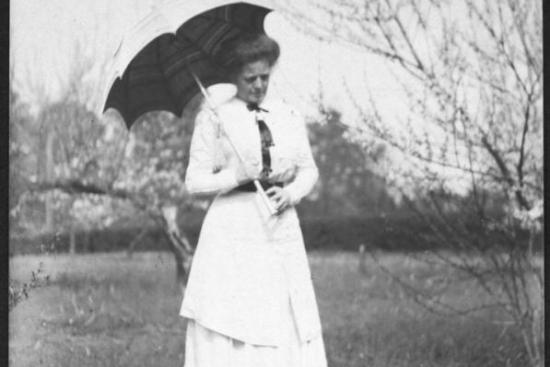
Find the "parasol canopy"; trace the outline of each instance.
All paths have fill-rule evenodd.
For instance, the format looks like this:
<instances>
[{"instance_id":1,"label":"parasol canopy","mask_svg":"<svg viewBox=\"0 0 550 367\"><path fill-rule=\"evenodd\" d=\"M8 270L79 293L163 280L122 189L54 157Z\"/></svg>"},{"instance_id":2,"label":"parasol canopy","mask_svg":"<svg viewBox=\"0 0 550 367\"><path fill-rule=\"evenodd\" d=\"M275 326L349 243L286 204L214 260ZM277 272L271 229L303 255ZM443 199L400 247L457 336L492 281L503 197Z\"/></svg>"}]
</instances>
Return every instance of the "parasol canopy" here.
<instances>
[{"instance_id":1,"label":"parasol canopy","mask_svg":"<svg viewBox=\"0 0 550 367\"><path fill-rule=\"evenodd\" d=\"M269 0L260 0L233 2L225 0L171 0L158 7L154 7L150 13L133 27L123 38L116 51L112 61L111 74L106 76L107 81L103 93L103 112L110 108L118 110L129 129L143 113L160 110L169 111L180 117L185 106L200 90L198 79L206 87L219 83L229 82L216 61L216 57L222 43L243 33L264 33L264 17L275 7Z\"/></svg>"}]
</instances>

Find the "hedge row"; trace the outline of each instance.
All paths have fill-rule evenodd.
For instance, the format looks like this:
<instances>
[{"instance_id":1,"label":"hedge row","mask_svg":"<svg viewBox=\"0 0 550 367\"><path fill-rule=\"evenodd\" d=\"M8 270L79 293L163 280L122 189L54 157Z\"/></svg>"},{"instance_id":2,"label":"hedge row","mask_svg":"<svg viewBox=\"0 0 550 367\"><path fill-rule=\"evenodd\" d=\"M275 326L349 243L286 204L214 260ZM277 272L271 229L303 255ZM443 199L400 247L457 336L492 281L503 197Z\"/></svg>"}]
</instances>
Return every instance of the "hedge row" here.
<instances>
[{"instance_id":1,"label":"hedge row","mask_svg":"<svg viewBox=\"0 0 550 367\"><path fill-rule=\"evenodd\" d=\"M369 248L375 248L387 250L423 250L433 246L426 238L429 231L428 226L420 221L409 218L386 218L374 217L370 218L354 217L342 217L338 218L305 218L300 221L307 249L316 249L339 250L356 251L362 243Z\"/></svg>"},{"instance_id":2,"label":"hedge row","mask_svg":"<svg viewBox=\"0 0 550 367\"><path fill-rule=\"evenodd\" d=\"M301 220L302 229L307 249L351 250L355 251L361 243L371 246L387 249L410 249L420 245L411 240L410 232L416 232L423 231L417 224L413 224L409 221L389 220L378 218L338 218L307 218ZM98 252L126 250L140 232L142 228L111 228L105 230L76 233L77 252ZM70 237L68 233L31 238L19 238L10 240L10 253L15 254L68 252L70 245ZM170 250L161 228L150 228L135 247L136 250ZM192 244L196 244L200 230L201 222L197 220L193 223L181 223L181 228L188 237Z\"/></svg>"},{"instance_id":3,"label":"hedge row","mask_svg":"<svg viewBox=\"0 0 550 367\"><path fill-rule=\"evenodd\" d=\"M369 248L375 248L393 251L411 251L424 250L442 246L430 232L428 224L414 217L408 217L402 218L390 217L385 218L377 217L366 218L362 217L341 217L339 218L301 218L301 225L307 250L309 249L357 251L360 244L364 244ZM112 228L107 230L76 233L77 252L92 252L125 251L140 232L142 228ZM16 254L58 252L68 252L70 240L67 233L54 236L44 236L36 238L23 238L10 240L10 254ZM160 228L150 228L147 233L136 245L135 250L169 250L168 243ZM199 219L180 224L181 228L188 237L192 244L196 244L199 234L202 221ZM517 242L523 242L519 237Z\"/></svg>"}]
</instances>

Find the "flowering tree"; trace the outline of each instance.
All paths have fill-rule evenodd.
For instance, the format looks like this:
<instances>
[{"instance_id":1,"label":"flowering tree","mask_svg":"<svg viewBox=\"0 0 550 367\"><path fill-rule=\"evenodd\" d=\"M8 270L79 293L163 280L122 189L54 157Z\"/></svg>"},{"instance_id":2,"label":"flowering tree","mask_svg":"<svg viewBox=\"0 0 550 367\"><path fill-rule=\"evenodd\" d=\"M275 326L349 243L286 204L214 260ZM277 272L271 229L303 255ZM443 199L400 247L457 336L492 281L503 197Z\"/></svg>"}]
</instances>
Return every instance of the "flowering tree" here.
<instances>
[{"instance_id":1,"label":"flowering tree","mask_svg":"<svg viewBox=\"0 0 550 367\"><path fill-rule=\"evenodd\" d=\"M10 163L9 186L9 205L11 210L15 206L21 194L25 191L25 187L27 180L33 173L29 167L34 167L33 158L36 158L31 154L35 141L36 131L33 131L32 120L28 106L23 102L13 83L13 70L10 70L9 103L9 151Z\"/></svg>"},{"instance_id":2,"label":"flowering tree","mask_svg":"<svg viewBox=\"0 0 550 367\"><path fill-rule=\"evenodd\" d=\"M21 201L20 206L37 199L51 202L50 210L53 214L48 225L60 232L73 233L71 246L74 250L74 232L105 228L132 217L136 223L140 216L145 230L153 226L162 228L177 260L178 278L184 284L193 249L176 224L176 210L194 205L184 189L183 176L186 164L185 160L189 137L186 131L186 124L166 114L145 117L131 133L123 127L107 127L96 120L90 121L86 119L92 113L84 111L80 118L70 114L71 105L55 106L65 115L56 119L48 126L61 125L53 134L55 138L51 152L46 154L46 170L49 174L40 174Z\"/></svg>"},{"instance_id":3,"label":"flowering tree","mask_svg":"<svg viewBox=\"0 0 550 367\"><path fill-rule=\"evenodd\" d=\"M101 117L92 112L95 103L89 103L96 95L97 85L93 85L97 79L88 75L87 70L97 70L96 64L90 65L81 52L77 52L78 57L69 71L70 78L60 98L54 102L46 98L37 116L28 125L18 124L18 129L24 132L12 137L11 142L13 147L29 146L26 162L20 161L30 173L24 178L28 184L18 195L13 195L12 215L22 227L31 228L36 221L36 208L41 207L45 218L45 226L37 232L56 233L71 233L71 250L75 249L75 233L95 229L101 229L131 218L144 223L143 229L161 228L176 258L178 279L181 284L185 283L193 250L185 235L176 226L177 210L194 205L185 191L183 180L191 131L191 122L198 106L197 102L192 103L181 120L167 113L150 113L142 117L129 132L116 112L109 111ZM28 144L32 140L37 144Z\"/></svg>"},{"instance_id":4,"label":"flowering tree","mask_svg":"<svg viewBox=\"0 0 550 367\"><path fill-rule=\"evenodd\" d=\"M350 130L354 140L363 141L366 147L383 142L396 158L390 162L387 180L400 190L405 200L429 225L438 249L431 252L428 261L442 263L453 268L482 287L494 302L476 305L475 309L496 307L505 311L521 331L528 356L533 366L542 365L542 268L539 254L543 198L542 167L542 19L541 2L528 0L516 1L463 1L399 0L357 1L339 0L326 7L317 6L316 16L304 21L307 16L294 9L297 25L324 40L344 42L383 59L395 78L391 82L400 87L409 104L403 115L388 118L378 107L374 96L366 100L349 93L360 117ZM412 292L417 300L434 311L450 311L463 312L437 298L434 286ZM389 119L399 120L395 125Z\"/></svg>"}]
</instances>

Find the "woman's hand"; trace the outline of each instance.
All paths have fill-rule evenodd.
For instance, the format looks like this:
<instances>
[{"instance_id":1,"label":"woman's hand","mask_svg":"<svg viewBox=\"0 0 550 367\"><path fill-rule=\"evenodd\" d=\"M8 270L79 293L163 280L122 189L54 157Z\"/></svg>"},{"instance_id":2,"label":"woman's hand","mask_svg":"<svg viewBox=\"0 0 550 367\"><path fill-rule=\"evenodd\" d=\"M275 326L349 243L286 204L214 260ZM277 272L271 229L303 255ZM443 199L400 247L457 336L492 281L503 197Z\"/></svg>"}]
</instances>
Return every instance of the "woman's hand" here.
<instances>
[{"instance_id":1,"label":"woman's hand","mask_svg":"<svg viewBox=\"0 0 550 367\"><path fill-rule=\"evenodd\" d=\"M278 214L282 212L286 209L291 206L291 200L290 196L287 191L282 188L275 186L273 186L266 191L266 193L271 200L275 203L275 208Z\"/></svg>"}]
</instances>

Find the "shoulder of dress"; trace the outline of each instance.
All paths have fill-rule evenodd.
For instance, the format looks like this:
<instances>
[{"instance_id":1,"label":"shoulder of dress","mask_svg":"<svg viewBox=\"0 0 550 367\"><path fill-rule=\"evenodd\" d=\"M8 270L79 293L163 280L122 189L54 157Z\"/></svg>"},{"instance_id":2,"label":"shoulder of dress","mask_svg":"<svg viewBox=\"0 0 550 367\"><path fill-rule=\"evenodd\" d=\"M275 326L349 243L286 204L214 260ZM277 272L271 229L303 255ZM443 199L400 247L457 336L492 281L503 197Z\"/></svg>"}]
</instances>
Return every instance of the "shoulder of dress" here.
<instances>
[{"instance_id":1,"label":"shoulder of dress","mask_svg":"<svg viewBox=\"0 0 550 367\"><path fill-rule=\"evenodd\" d=\"M276 112L285 114L290 115L294 117L301 117L301 113L293 106L285 100L283 99L275 99L269 101L269 105L267 107Z\"/></svg>"},{"instance_id":2,"label":"shoulder of dress","mask_svg":"<svg viewBox=\"0 0 550 367\"><path fill-rule=\"evenodd\" d=\"M219 104L216 108L217 113L222 114L232 114L237 113L245 109L245 105L239 100L237 98L233 98L228 100L223 103Z\"/></svg>"}]
</instances>

